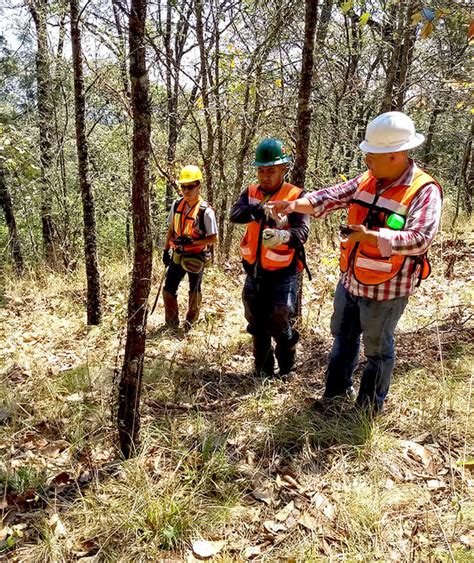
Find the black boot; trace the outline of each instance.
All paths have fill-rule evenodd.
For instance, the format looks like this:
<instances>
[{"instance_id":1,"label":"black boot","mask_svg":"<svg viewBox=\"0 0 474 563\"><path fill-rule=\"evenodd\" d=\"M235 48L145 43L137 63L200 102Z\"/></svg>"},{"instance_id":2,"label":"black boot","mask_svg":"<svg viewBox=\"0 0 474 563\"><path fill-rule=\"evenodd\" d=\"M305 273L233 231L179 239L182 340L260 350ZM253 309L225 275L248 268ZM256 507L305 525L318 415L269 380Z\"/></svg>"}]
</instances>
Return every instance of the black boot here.
<instances>
[{"instance_id":1,"label":"black boot","mask_svg":"<svg viewBox=\"0 0 474 563\"><path fill-rule=\"evenodd\" d=\"M289 341L278 342L275 350L275 354L278 362L280 376L287 376L292 370L294 366L296 358L296 345L299 339L299 332L293 329L293 333Z\"/></svg>"},{"instance_id":2,"label":"black boot","mask_svg":"<svg viewBox=\"0 0 474 563\"><path fill-rule=\"evenodd\" d=\"M253 341L253 353L255 361L255 371L258 376L265 377L274 377L274 358L273 349L271 345L271 336L266 334L264 335L252 335Z\"/></svg>"}]
</instances>

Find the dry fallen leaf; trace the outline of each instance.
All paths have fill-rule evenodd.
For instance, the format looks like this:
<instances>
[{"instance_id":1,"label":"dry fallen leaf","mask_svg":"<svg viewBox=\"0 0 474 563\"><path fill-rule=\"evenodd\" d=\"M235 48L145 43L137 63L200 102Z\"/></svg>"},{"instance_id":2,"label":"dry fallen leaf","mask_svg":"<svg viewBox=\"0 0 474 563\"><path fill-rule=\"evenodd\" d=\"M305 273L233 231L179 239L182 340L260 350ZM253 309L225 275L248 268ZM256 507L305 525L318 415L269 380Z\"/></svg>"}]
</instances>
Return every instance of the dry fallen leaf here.
<instances>
[{"instance_id":1,"label":"dry fallen leaf","mask_svg":"<svg viewBox=\"0 0 474 563\"><path fill-rule=\"evenodd\" d=\"M192 547L193 553L199 557L204 558L209 558L215 555L221 551L225 545L226 542L222 540L220 541L215 541L197 540L192 543Z\"/></svg>"},{"instance_id":2,"label":"dry fallen leaf","mask_svg":"<svg viewBox=\"0 0 474 563\"><path fill-rule=\"evenodd\" d=\"M276 535L279 533L287 530L287 528L284 524L275 522L271 520L266 520L263 524L264 529L268 532L274 535Z\"/></svg>"},{"instance_id":3,"label":"dry fallen leaf","mask_svg":"<svg viewBox=\"0 0 474 563\"><path fill-rule=\"evenodd\" d=\"M51 516L51 517L49 521L50 526L54 536L57 537L62 537L66 535L66 530L62 522L61 522L59 514L55 513Z\"/></svg>"},{"instance_id":4,"label":"dry fallen leaf","mask_svg":"<svg viewBox=\"0 0 474 563\"><path fill-rule=\"evenodd\" d=\"M402 441L404 448L404 453L405 457L409 458L411 453L411 457L417 461L421 461L424 467L427 468L432 461L432 453L426 448L415 442L407 440Z\"/></svg>"},{"instance_id":5,"label":"dry fallen leaf","mask_svg":"<svg viewBox=\"0 0 474 563\"><path fill-rule=\"evenodd\" d=\"M281 522L283 522L288 518L295 508L294 502L292 501L289 503L275 515L275 519Z\"/></svg>"},{"instance_id":6,"label":"dry fallen leaf","mask_svg":"<svg viewBox=\"0 0 474 563\"><path fill-rule=\"evenodd\" d=\"M71 402L82 402L84 399L84 393L80 392L69 395L69 396L66 397L66 401Z\"/></svg>"},{"instance_id":7,"label":"dry fallen leaf","mask_svg":"<svg viewBox=\"0 0 474 563\"><path fill-rule=\"evenodd\" d=\"M307 529L311 531L316 532L318 525L317 519L309 513L307 512L306 512L302 514L298 520L298 524L299 524Z\"/></svg>"},{"instance_id":8,"label":"dry fallen leaf","mask_svg":"<svg viewBox=\"0 0 474 563\"><path fill-rule=\"evenodd\" d=\"M441 480L435 479L431 479L427 481L427 485L428 489L432 490L436 490L445 488L445 483Z\"/></svg>"},{"instance_id":9,"label":"dry fallen leaf","mask_svg":"<svg viewBox=\"0 0 474 563\"><path fill-rule=\"evenodd\" d=\"M244 558L246 559L250 559L257 556L261 554L261 546L250 546L244 549Z\"/></svg>"},{"instance_id":10,"label":"dry fallen leaf","mask_svg":"<svg viewBox=\"0 0 474 563\"><path fill-rule=\"evenodd\" d=\"M274 500L272 491L269 489L255 489L252 493L252 494L256 499L261 501L270 506Z\"/></svg>"},{"instance_id":11,"label":"dry fallen leaf","mask_svg":"<svg viewBox=\"0 0 474 563\"><path fill-rule=\"evenodd\" d=\"M335 510L333 506L329 500L324 494L320 493L316 493L312 498L312 502L317 510L320 510L329 520L333 520L335 516Z\"/></svg>"},{"instance_id":12,"label":"dry fallen leaf","mask_svg":"<svg viewBox=\"0 0 474 563\"><path fill-rule=\"evenodd\" d=\"M464 535L461 535L459 539L461 543L472 549L473 547L474 549L474 531L471 530L471 531Z\"/></svg>"}]
</instances>

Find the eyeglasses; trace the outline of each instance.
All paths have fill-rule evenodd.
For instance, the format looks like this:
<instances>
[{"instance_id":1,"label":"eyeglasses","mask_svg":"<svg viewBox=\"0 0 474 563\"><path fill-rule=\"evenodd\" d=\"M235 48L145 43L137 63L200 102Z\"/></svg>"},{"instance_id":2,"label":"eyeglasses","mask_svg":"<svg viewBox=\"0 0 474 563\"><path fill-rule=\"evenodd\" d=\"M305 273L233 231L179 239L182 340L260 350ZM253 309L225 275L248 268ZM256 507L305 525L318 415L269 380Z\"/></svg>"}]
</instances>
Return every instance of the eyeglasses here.
<instances>
[{"instance_id":1,"label":"eyeglasses","mask_svg":"<svg viewBox=\"0 0 474 563\"><path fill-rule=\"evenodd\" d=\"M198 187L199 187L199 183L195 183L193 184L181 185L181 190L183 191L188 190L192 190Z\"/></svg>"}]
</instances>

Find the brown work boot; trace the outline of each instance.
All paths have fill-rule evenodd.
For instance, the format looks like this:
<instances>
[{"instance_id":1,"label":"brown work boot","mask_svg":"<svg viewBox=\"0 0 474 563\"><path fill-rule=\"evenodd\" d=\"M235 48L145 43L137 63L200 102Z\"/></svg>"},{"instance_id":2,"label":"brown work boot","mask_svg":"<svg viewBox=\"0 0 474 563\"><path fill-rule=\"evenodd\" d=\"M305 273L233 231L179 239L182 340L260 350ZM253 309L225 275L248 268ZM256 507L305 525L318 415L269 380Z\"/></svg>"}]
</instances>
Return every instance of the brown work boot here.
<instances>
[{"instance_id":1,"label":"brown work boot","mask_svg":"<svg viewBox=\"0 0 474 563\"><path fill-rule=\"evenodd\" d=\"M194 323L198 321L202 300L202 294L199 292L189 292L188 309L186 317L185 326L185 330L189 330Z\"/></svg>"},{"instance_id":2,"label":"brown work boot","mask_svg":"<svg viewBox=\"0 0 474 563\"><path fill-rule=\"evenodd\" d=\"M163 297L165 312L165 322L167 326L174 328L178 327L179 323L179 312L177 299L172 294L165 290L163 290Z\"/></svg>"}]
</instances>

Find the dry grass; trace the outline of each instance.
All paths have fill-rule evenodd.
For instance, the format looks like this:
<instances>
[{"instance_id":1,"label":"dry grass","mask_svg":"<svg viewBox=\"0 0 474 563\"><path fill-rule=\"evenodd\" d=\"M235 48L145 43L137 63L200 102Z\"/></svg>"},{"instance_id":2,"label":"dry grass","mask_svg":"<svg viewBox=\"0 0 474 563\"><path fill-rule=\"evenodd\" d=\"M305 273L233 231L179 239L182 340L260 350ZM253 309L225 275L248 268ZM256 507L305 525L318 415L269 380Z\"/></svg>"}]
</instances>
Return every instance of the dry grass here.
<instances>
[{"instance_id":1,"label":"dry grass","mask_svg":"<svg viewBox=\"0 0 474 563\"><path fill-rule=\"evenodd\" d=\"M329 321L336 278L334 254L318 259L313 283L305 282L305 310L297 376L288 383L251 378L250 346L240 303L242 280L238 264L206 272L204 318L188 336L174 336L157 331L163 320L160 309L150 320L142 412L142 446L137 458L123 463L114 447L115 435L110 415L113 396L112 371L120 362L126 302L127 268L117 263L104 269L105 315L101 328L86 328L81 272L65 279L52 273L6 282L0 315L2 402L0 433L1 468L4 482L2 507L3 527L0 548L10 560L33 561L150 561L187 558L194 539L226 540L216 561L289 558L298 560L395 561L470 561L474 518L472 462L472 324L469 320L472 291L464 273L470 263L466 248L446 241L435 249L437 271L411 302L398 331L398 363L385 415L374 422L346 411L328 417L311 410L311 399L321 393L326 356L330 348ZM453 279L446 280L443 273L449 267Z\"/></svg>"}]
</instances>

